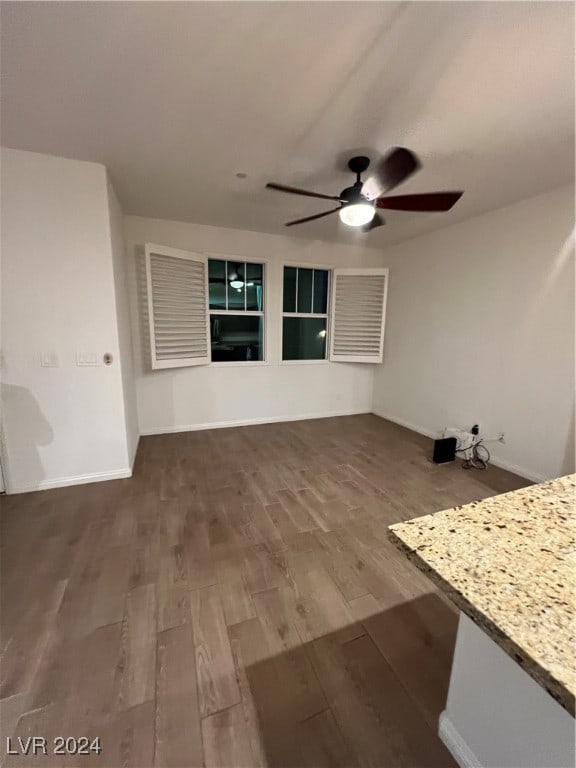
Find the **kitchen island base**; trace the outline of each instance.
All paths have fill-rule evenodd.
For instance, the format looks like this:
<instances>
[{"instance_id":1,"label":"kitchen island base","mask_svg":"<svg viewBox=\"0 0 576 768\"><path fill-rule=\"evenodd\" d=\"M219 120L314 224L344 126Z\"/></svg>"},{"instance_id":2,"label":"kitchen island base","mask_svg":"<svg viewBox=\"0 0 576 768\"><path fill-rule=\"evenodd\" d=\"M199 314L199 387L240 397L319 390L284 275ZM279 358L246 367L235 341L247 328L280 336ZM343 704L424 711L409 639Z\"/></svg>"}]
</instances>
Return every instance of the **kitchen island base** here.
<instances>
[{"instance_id":1,"label":"kitchen island base","mask_svg":"<svg viewBox=\"0 0 576 768\"><path fill-rule=\"evenodd\" d=\"M439 736L462 768L572 768L575 764L575 720L568 712L482 630L466 614L460 613L458 631L446 708L440 717Z\"/></svg>"}]
</instances>

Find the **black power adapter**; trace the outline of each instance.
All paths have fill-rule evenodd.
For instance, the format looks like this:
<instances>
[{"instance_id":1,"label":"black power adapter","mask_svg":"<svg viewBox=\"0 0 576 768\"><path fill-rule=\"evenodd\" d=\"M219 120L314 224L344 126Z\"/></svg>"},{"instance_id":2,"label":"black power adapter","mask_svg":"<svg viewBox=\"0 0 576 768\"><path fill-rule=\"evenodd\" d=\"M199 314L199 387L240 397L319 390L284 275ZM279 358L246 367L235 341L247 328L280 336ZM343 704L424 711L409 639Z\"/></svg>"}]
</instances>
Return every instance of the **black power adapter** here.
<instances>
[{"instance_id":1,"label":"black power adapter","mask_svg":"<svg viewBox=\"0 0 576 768\"><path fill-rule=\"evenodd\" d=\"M454 461L455 459L457 440L455 437L448 437L435 440L434 443L433 458L433 462L439 464Z\"/></svg>"}]
</instances>

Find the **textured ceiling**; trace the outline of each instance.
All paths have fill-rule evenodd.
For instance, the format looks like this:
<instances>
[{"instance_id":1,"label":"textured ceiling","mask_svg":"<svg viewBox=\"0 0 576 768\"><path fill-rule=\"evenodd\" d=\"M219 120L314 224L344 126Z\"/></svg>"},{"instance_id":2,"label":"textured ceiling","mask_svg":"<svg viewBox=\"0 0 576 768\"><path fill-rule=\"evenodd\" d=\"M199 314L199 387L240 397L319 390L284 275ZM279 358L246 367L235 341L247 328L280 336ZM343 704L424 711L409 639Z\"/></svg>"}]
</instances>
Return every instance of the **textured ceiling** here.
<instances>
[{"instance_id":1,"label":"textured ceiling","mask_svg":"<svg viewBox=\"0 0 576 768\"><path fill-rule=\"evenodd\" d=\"M572 181L574 170L574 4L543 2L336 2L62 2L2 2L2 143L6 146L101 162L109 167L125 213L285 234L284 221L329 209L331 202L280 194L263 188L270 179L335 195L354 178L344 170L347 158L360 150L375 159L391 145L406 145L420 156L424 168L397 192L465 189L463 200L448 214L386 213L387 226L363 236L341 226L336 216L289 230L290 235L340 241L362 238L366 245L381 247ZM238 171L249 175L244 181L235 177Z\"/></svg>"}]
</instances>

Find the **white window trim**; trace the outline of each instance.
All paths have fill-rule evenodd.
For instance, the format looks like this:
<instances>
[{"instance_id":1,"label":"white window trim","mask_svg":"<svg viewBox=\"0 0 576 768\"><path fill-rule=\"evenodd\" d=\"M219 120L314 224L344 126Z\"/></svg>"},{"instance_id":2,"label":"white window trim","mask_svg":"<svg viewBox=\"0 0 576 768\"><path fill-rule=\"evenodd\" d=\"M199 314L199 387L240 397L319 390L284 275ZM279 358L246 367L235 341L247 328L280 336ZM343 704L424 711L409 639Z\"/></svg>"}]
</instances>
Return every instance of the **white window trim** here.
<instances>
[{"instance_id":1,"label":"white window trim","mask_svg":"<svg viewBox=\"0 0 576 768\"><path fill-rule=\"evenodd\" d=\"M209 367L220 368L247 367L257 367L269 365L268 361L262 360L247 360L245 361L218 361L210 363Z\"/></svg>"},{"instance_id":2,"label":"white window trim","mask_svg":"<svg viewBox=\"0 0 576 768\"><path fill-rule=\"evenodd\" d=\"M264 360L230 361L211 361L208 366L218 368L247 367L255 367L268 365L270 360L270 352L268 343L269 335L268 331L269 319L269 291L268 287L269 259L265 258L244 257L239 255L209 252L203 252L207 260L207 270L208 290L209 292L209 280L208 269L210 260L216 260L228 262L261 264L263 268L263 304L264 308L262 312L250 310L214 310L210 308L209 293L208 291L208 311L209 341L211 345L210 320L210 315L225 315L258 316L263 318L263 337L262 341Z\"/></svg>"},{"instance_id":3,"label":"white window trim","mask_svg":"<svg viewBox=\"0 0 576 768\"><path fill-rule=\"evenodd\" d=\"M283 312L283 317L292 317L315 318L327 318L329 315L329 313L318 313L290 312Z\"/></svg>"},{"instance_id":4,"label":"white window trim","mask_svg":"<svg viewBox=\"0 0 576 768\"><path fill-rule=\"evenodd\" d=\"M264 316L264 311L250 310L235 309L225 310L215 310L209 308L209 315L216 315L227 316L231 315L238 316Z\"/></svg>"},{"instance_id":5,"label":"white window trim","mask_svg":"<svg viewBox=\"0 0 576 768\"><path fill-rule=\"evenodd\" d=\"M329 350L331 326L331 304L332 274L334 267L323 264L297 263L286 262L281 264L281 271L280 275L281 285L281 319L279 333L279 365L324 365L330 363L329 356ZM327 309L326 314L318 313L310 313L288 312L283 312L284 300L284 267L290 267L300 269L322 270L328 272ZM283 360L283 337L284 317L321 318L326 320L326 334L325 357L322 359ZM298 292L296 288L296 307L297 305ZM313 287L312 289L312 302L313 300Z\"/></svg>"},{"instance_id":6,"label":"white window trim","mask_svg":"<svg viewBox=\"0 0 576 768\"><path fill-rule=\"evenodd\" d=\"M291 360L280 360L278 365L325 365L330 364L333 362L326 358L327 359L313 359Z\"/></svg>"}]
</instances>

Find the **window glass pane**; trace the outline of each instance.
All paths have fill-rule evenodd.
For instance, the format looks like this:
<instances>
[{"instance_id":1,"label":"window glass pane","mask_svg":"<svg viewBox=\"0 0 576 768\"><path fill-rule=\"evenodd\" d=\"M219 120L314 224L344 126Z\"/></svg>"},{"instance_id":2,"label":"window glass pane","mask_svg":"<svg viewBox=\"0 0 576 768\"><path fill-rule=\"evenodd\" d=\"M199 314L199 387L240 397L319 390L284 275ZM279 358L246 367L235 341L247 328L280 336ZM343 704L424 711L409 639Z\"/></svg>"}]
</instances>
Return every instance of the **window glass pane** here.
<instances>
[{"instance_id":1,"label":"window glass pane","mask_svg":"<svg viewBox=\"0 0 576 768\"><path fill-rule=\"evenodd\" d=\"M283 360L325 359L326 343L326 318L283 317Z\"/></svg>"},{"instance_id":2,"label":"window glass pane","mask_svg":"<svg viewBox=\"0 0 576 768\"><path fill-rule=\"evenodd\" d=\"M252 311L263 311L263 264L246 263L246 309Z\"/></svg>"},{"instance_id":3,"label":"window glass pane","mask_svg":"<svg viewBox=\"0 0 576 768\"><path fill-rule=\"evenodd\" d=\"M283 312L296 312L296 289L297 269L293 267L284 267L284 275L283 308Z\"/></svg>"},{"instance_id":4,"label":"window glass pane","mask_svg":"<svg viewBox=\"0 0 576 768\"><path fill-rule=\"evenodd\" d=\"M230 310L244 310L245 306L245 264L240 262L235 262L227 261L228 308Z\"/></svg>"},{"instance_id":5,"label":"window glass pane","mask_svg":"<svg viewBox=\"0 0 576 768\"><path fill-rule=\"evenodd\" d=\"M298 268L298 285L297 308L297 312L302 313L310 313L312 310L312 277L313 269L308 269Z\"/></svg>"},{"instance_id":6,"label":"window glass pane","mask_svg":"<svg viewBox=\"0 0 576 768\"><path fill-rule=\"evenodd\" d=\"M319 314L326 314L327 310L328 280L328 272L325 270L314 270L314 287L313 308L313 312Z\"/></svg>"},{"instance_id":7,"label":"window glass pane","mask_svg":"<svg viewBox=\"0 0 576 768\"><path fill-rule=\"evenodd\" d=\"M263 360L263 318L259 316L235 315L210 315L212 362L259 360Z\"/></svg>"},{"instance_id":8,"label":"window glass pane","mask_svg":"<svg viewBox=\"0 0 576 768\"><path fill-rule=\"evenodd\" d=\"M209 305L211 309L226 310L226 261L212 260L208 261L209 279Z\"/></svg>"}]
</instances>

